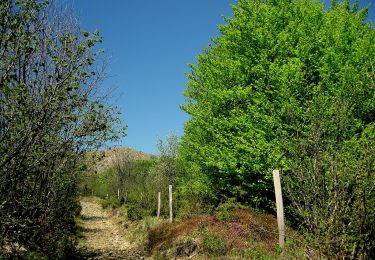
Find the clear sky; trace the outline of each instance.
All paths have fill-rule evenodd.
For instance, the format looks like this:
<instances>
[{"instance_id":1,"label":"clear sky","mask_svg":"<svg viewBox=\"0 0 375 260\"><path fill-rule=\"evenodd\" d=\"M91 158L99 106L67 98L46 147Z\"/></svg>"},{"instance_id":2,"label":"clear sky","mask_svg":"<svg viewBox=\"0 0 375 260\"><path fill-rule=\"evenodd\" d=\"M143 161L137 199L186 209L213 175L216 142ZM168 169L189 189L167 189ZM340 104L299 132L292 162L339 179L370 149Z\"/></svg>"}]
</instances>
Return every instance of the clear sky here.
<instances>
[{"instance_id":1,"label":"clear sky","mask_svg":"<svg viewBox=\"0 0 375 260\"><path fill-rule=\"evenodd\" d=\"M195 63L197 55L210 43L210 39L218 34L217 25L224 23L222 16L231 16L232 10L230 6L237 1L234 0L97 0L66 0L67 3L72 2L84 28L92 31L98 28L104 38L103 44L99 47L106 49L106 56L110 57L108 72L109 76L104 83L107 87L116 87L114 103L121 109L123 122L128 125L127 136L116 145L125 146L150 153L157 153L156 144L157 139L164 138L171 133L182 135L184 122L189 118L179 107L185 100L182 93L185 88L187 80L184 73L189 71L187 63ZM360 6L370 4L372 0L359 0ZM374 22L374 8L371 8L370 19Z\"/></svg>"},{"instance_id":2,"label":"clear sky","mask_svg":"<svg viewBox=\"0 0 375 260\"><path fill-rule=\"evenodd\" d=\"M217 25L223 23L222 15L230 16L232 12L231 5L236 1L226 0L114 0L109 1L99 0L71 0L84 28L91 31L98 28L103 38L103 43L100 47L106 49L106 56L110 56L110 64L108 70L109 77L103 84L117 87L115 103L121 109L123 122L128 125L127 136L118 145L130 147L150 153L156 153L156 142L158 138L164 138L172 132L182 136L184 123L188 117L179 107L185 100L182 94L187 81L184 73L189 71L187 64L196 62L196 57L208 44L212 36L218 35Z\"/></svg>"}]
</instances>

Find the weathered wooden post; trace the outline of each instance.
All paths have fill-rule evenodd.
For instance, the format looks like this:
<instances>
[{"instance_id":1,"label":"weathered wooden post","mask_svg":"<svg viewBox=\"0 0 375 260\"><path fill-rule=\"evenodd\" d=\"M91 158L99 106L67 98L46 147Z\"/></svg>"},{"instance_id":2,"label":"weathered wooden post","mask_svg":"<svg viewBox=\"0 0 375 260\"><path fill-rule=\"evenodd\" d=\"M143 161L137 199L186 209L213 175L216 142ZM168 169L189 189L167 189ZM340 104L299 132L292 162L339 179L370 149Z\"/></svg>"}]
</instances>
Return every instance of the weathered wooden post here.
<instances>
[{"instance_id":1,"label":"weathered wooden post","mask_svg":"<svg viewBox=\"0 0 375 260\"><path fill-rule=\"evenodd\" d=\"M277 219L279 234L279 244L282 248L284 246L285 236L285 235L284 212L282 194L280 176L279 170L273 170L273 176L275 193L277 212Z\"/></svg>"},{"instance_id":2,"label":"weathered wooden post","mask_svg":"<svg viewBox=\"0 0 375 260\"><path fill-rule=\"evenodd\" d=\"M119 187L117 193L118 197L117 195L119 201L120 199L120 192Z\"/></svg>"},{"instance_id":3,"label":"weathered wooden post","mask_svg":"<svg viewBox=\"0 0 375 260\"><path fill-rule=\"evenodd\" d=\"M158 192L158 201L157 214L157 218L161 217L160 216L161 202L161 192Z\"/></svg>"},{"instance_id":4,"label":"weathered wooden post","mask_svg":"<svg viewBox=\"0 0 375 260\"><path fill-rule=\"evenodd\" d=\"M170 221L172 224L173 220L173 215L172 200L173 200L172 195L172 185L169 185L169 201L170 217Z\"/></svg>"}]
</instances>

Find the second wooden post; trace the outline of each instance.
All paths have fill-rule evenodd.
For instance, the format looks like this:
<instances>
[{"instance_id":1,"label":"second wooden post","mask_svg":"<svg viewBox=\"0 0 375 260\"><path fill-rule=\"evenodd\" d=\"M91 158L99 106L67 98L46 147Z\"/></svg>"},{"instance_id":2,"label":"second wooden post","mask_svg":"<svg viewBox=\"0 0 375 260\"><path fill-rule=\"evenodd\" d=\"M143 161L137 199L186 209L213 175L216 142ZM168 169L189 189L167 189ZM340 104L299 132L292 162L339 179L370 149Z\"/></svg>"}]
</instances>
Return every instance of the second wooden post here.
<instances>
[{"instance_id":1,"label":"second wooden post","mask_svg":"<svg viewBox=\"0 0 375 260\"><path fill-rule=\"evenodd\" d=\"M158 203L157 214L157 218L161 217L160 216L161 202L161 192L158 192Z\"/></svg>"},{"instance_id":2,"label":"second wooden post","mask_svg":"<svg viewBox=\"0 0 375 260\"><path fill-rule=\"evenodd\" d=\"M169 202L170 216L170 220L171 224L173 220L173 215L172 200L173 200L172 195L172 185L169 185Z\"/></svg>"}]
</instances>

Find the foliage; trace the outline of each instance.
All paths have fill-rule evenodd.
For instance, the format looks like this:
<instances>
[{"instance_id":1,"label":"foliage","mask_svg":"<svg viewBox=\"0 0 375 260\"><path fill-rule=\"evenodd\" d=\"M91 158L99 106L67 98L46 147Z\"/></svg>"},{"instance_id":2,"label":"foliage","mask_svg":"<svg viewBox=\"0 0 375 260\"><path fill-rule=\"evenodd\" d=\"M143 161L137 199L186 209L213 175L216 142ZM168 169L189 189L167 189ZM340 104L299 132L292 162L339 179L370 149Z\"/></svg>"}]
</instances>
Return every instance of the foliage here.
<instances>
[{"instance_id":1,"label":"foliage","mask_svg":"<svg viewBox=\"0 0 375 260\"><path fill-rule=\"evenodd\" d=\"M226 254L227 250L225 247L225 241L222 237L215 235L207 235L203 238L202 243L202 249L208 253L210 255L217 256L221 256Z\"/></svg>"},{"instance_id":2,"label":"foliage","mask_svg":"<svg viewBox=\"0 0 375 260\"><path fill-rule=\"evenodd\" d=\"M160 165L162 168L161 170L163 171L168 180L170 184L174 186L176 182L175 178L176 180L177 165L176 161L178 153L178 139L177 135L173 134L170 134L164 142L162 139L158 139L157 145L160 155Z\"/></svg>"},{"instance_id":3,"label":"foliage","mask_svg":"<svg viewBox=\"0 0 375 260\"><path fill-rule=\"evenodd\" d=\"M371 123L363 132L360 138L354 137L346 141L337 151L328 146L324 148L315 158L305 158L295 163L286 177L286 187L292 203L289 210L297 215L301 220L304 229L321 239L315 243L315 247L321 249L326 255L334 254L338 251L344 254L350 254L350 257L355 258L359 255L363 257L372 252L375 246L374 241L374 224L372 220L375 216L374 208L375 204L375 192L374 188L375 178L374 174L375 159L373 155L375 144L374 134L375 128ZM314 198L305 194L317 194ZM306 150L300 149L304 157ZM335 247L335 251L328 249ZM302 188L304 194L300 193Z\"/></svg>"},{"instance_id":4,"label":"foliage","mask_svg":"<svg viewBox=\"0 0 375 260\"><path fill-rule=\"evenodd\" d=\"M71 15L60 10L58 6L50 4L46 1L22 0L3 0L0 5L0 167L0 252L14 256L25 251L29 254L60 258L67 257L69 247L73 247L75 242L74 237L76 230L74 218L80 211L76 196L77 178L84 168L82 161L82 150L99 147L104 141L116 139L123 129L117 127L116 111L110 106L104 103L98 87L103 74L94 63L97 55L92 49L101 39L99 33L82 32L76 20Z\"/></svg>"},{"instance_id":5,"label":"foliage","mask_svg":"<svg viewBox=\"0 0 375 260\"><path fill-rule=\"evenodd\" d=\"M102 174L95 176L91 180L89 179L90 183L88 183L87 189L95 193L93 194L102 198L106 198L110 194L111 196L115 196L115 194L117 198L117 173L115 169L113 168L107 168Z\"/></svg>"},{"instance_id":6,"label":"foliage","mask_svg":"<svg viewBox=\"0 0 375 260\"><path fill-rule=\"evenodd\" d=\"M234 8L233 18L226 18L227 24L220 26L222 35L213 40L214 44L209 46L199 57L196 65L191 65L191 73L187 74L189 81L185 94L188 102L181 107L192 117L185 126L181 150L182 156L208 177L217 197L236 197L238 201L269 210L273 208L272 169L282 168L286 195L291 206L289 212L295 223L320 240L319 247L326 254L341 254L352 258L367 257L374 251L374 223L373 219L375 206L373 137L375 113L374 62L375 58L374 30L372 23L366 23L367 9L359 10L356 4L351 7L348 0L341 3L333 2L331 7L326 10L321 2L310 0L284 0L262 1L240 0Z\"/></svg>"},{"instance_id":7,"label":"foliage","mask_svg":"<svg viewBox=\"0 0 375 260\"><path fill-rule=\"evenodd\" d=\"M146 160L125 160L119 155L113 166L96 175L85 175L91 177L80 180L83 187L82 193L86 189L90 195L98 196L103 199L102 206L105 208L109 207L116 208L124 204L127 209L127 218L130 220L139 220L148 216L156 215L157 199L158 192L162 191L162 199L163 205L162 210L162 214L167 215L168 183L160 165L154 159Z\"/></svg>"},{"instance_id":8,"label":"foliage","mask_svg":"<svg viewBox=\"0 0 375 260\"><path fill-rule=\"evenodd\" d=\"M236 209L246 209L246 207L238 203L237 203L235 198L230 198L224 202L218 205L218 206L215 210L215 215L219 220L223 221L227 220L231 220L233 210Z\"/></svg>"},{"instance_id":9,"label":"foliage","mask_svg":"<svg viewBox=\"0 0 375 260\"><path fill-rule=\"evenodd\" d=\"M195 255L197 259L203 259L221 256L225 258L233 259L259 259L255 255L259 256L262 251L264 256L272 256L274 260L279 253L276 252L277 238L277 227L275 218L271 215L263 214L258 214L249 210L239 209L233 209L230 213L230 217L224 220L220 220L214 216L204 215L195 216L186 219L178 220L172 223L163 223L154 227L149 231L147 247L153 255L164 255L164 258L171 258L176 256L181 250L178 249L179 245L184 244L192 249L189 245L196 244L194 250L185 250L191 252L185 256L191 256L192 251L197 250ZM182 243L190 240L190 243Z\"/></svg>"},{"instance_id":10,"label":"foliage","mask_svg":"<svg viewBox=\"0 0 375 260\"><path fill-rule=\"evenodd\" d=\"M122 205L121 201L116 198L112 197L110 197L104 200L101 200L101 205L103 209L111 208L112 209L118 208L122 206Z\"/></svg>"},{"instance_id":11,"label":"foliage","mask_svg":"<svg viewBox=\"0 0 375 260\"><path fill-rule=\"evenodd\" d=\"M126 207L127 209L127 219L131 221L141 220L151 215L150 210L149 208L143 207L138 204L134 203L127 203Z\"/></svg>"},{"instance_id":12,"label":"foliage","mask_svg":"<svg viewBox=\"0 0 375 260\"><path fill-rule=\"evenodd\" d=\"M141 245L145 245L147 242L148 234L151 229L154 228L164 222L166 221L162 219L158 219L154 217L144 217L142 220L138 221L129 222L125 221L124 222L127 228L126 237L133 243L135 243Z\"/></svg>"},{"instance_id":13,"label":"foliage","mask_svg":"<svg viewBox=\"0 0 375 260\"><path fill-rule=\"evenodd\" d=\"M203 174L195 164L186 160L179 154L176 159L177 168L176 177L176 192L174 196L177 203L175 210L176 210L176 216L182 218L188 218L196 215L212 213L215 206L216 197L212 187L211 181L207 175Z\"/></svg>"},{"instance_id":14,"label":"foliage","mask_svg":"<svg viewBox=\"0 0 375 260\"><path fill-rule=\"evenodd\" d=\"M182 166L182 161L178 160L177 155L178 144L176 135L171 135L165 141L159 140L158 147L160 151L160 156L146 160L136 160L130 155L128 150L115 154L112 164L105 170L99 174L95 174L88 172L81 180L81 192L86 195L93 195L98 196L104 199L103 204L106 207L117 207L125 203L129 220L139 220L146 217L156 215L158 192L161 192L161 216L169 216L168 196L169 196L168 186L172 183L174 194L174 213L184 206L186 210L190 211L192 205L187 197L191 194L188 192L179 192L186 188L185 182L185 166Z\"/></svg>"}]
</instances>

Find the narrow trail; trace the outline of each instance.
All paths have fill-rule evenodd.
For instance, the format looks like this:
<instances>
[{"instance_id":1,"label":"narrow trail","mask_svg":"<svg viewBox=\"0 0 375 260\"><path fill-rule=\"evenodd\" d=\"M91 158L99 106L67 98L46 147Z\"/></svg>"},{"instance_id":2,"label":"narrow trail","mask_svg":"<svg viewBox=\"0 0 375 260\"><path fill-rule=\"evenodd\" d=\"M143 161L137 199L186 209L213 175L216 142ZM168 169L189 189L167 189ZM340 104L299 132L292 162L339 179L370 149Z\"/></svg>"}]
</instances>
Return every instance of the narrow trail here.
<instances>
[{"instance_id":1,"label":"narrow trail","mask_svg":"<svg viewBox=\"0 0 375 260\"><path fill-rule=\"evenodd\" d=\"M85 259L144 259L141 252L136 248L138 247L126 240L122 228L117 224L113 218L109 217L107 213L101 209L100 201L90 200L81 200L83 225L83 234L85 238L80 244L79 247L81 254Z\"/></svg>"}]
</instances>

